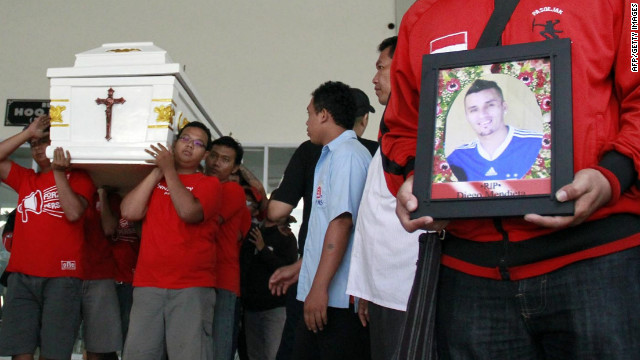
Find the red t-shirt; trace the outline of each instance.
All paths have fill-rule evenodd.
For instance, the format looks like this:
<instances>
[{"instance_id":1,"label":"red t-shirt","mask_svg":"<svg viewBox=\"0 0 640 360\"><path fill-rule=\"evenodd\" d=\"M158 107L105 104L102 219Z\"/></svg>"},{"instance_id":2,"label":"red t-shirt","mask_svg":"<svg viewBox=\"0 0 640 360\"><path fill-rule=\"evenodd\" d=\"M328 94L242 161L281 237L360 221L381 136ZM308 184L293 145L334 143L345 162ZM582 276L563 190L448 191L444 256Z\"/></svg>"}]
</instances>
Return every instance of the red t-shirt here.
<instances>
[{"instance_id":1,"label":"red t-shirt","mask_svg":"<svg viewBox=\"0 0 640 360\"><path fill-rule=\"evenodd\" d=\"M222 220L216 240L217 248L217 261L216 265L217 279L217 283L216 287L234 292L238 296L240 296L240 249L242 244L242 240L247 234L251 226L251 216L246 204L246 200L244 189L237 183L230 181L222 183L223 197L220 216Z\"/></svg>"},{"instance_id":2,"label":"red t-shirt","mask_svg":"<svg viewBox=\"0 0 640 360\"><path fill-rule=\"evenodd\" d=\"M83 248L83 256L82 263L84 280L110 279L114 279L114 269L115 265L110 244L108 239L105 235L102 227L101 214L100 208L101 204L98 198L98 194L95 193L87 209L85 217L85 242Z\"/></svg>"},{"instance_id":3,"label":"red t-shirt","mask_svg":"<svg viewBox=\"0 0 640 360\"><path fill-rule=\"evenodd\" d=\"M215 283L215 251L214 238L218 227L217 220L220 207L221 190L218 178L206 176L201 173L179 175L181 181L200 202L204 215L204 221L194 224L187 224L179 218L174 207L166 182L162 180L155 188L149 201L147 213L143 222L140 252L134 278L134 286L146 286L173 289L193 287L213 287Z\"/></svg>"},{"instance_id":4,"label":"red t-shirt","mask_svg":"<svg viewBox=\"0 0 640 360\"><path fill-rule=\"evenodd\" d=\"M72 223L67 220L61 207L53 172L39 173L12 163L11 169L5 183L18 193L18 202L12 250L7 270L34 276L45 277L74 277L81 278L82 273L81 264L85 217ZM74 170L67 172L68 182L75 193L90 201L95 191L94 185L86 172L79 170Z\"/></svg>"},{"instance_id":5,"label":"red t-shirt","mask_svg":"<svg viewBox=\"0 0 640 360\"><path fill-rule=\"evenodd\" d=\"M134 273L140 247L140 239L136 231L133 223L121 218L120 220L115 234L112 238L112 251L115 263L115 274L114 279L119 282L129 283L129 284L133 283Z\"/></svg>"}]
</instances>

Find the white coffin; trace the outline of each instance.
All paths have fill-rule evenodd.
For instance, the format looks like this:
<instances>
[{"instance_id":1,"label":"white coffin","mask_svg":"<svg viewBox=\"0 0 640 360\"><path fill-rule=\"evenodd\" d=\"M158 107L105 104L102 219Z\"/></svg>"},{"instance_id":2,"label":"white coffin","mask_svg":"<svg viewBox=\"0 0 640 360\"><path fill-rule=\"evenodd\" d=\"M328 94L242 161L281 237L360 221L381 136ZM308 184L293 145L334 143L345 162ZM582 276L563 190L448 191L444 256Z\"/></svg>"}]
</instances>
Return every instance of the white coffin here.
<instances>
[{"instance_id":1,"label":"white coffin","mask_svg":"<svg viewBox=\"0 0 640 360\"><path fill-rule=\"evenodd\" d=\"M151 168L144 161L152 158L144 151L152 144L160 143L166 146L171 146L175 135L185 123L196 120L205 123L212 131L215 139L223 134L213 121L201 103L197 94L184 73L181 65L172 61L164 50L149 42L104 44L98 48L77 54L73 68L49 68L46 75L50 79L51 119L51 145L47 150L47 156L52 159L54 147L62 147L70 152L74 166L88 169L98 186L105 184L129 188L142 178ZM97 103L96 99L107 99L109 89L113 89L113 98L117 100L123 98L125 102L112 104L110 139L107 139L106 105Z\"/></svg>"}]
</instances>

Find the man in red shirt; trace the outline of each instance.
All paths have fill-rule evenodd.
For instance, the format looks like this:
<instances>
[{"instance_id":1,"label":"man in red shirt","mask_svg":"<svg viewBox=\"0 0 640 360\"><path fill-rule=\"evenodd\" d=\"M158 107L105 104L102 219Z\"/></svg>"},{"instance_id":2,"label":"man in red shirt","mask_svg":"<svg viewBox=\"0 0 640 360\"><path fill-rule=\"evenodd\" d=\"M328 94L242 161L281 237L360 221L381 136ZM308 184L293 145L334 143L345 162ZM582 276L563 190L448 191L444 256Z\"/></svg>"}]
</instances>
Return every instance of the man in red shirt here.
<instances>
[{"instance_id":1,"label":"man in red shirt","mask_svg":"<svg viewBox=\"0 0 640 360\"><path fill-rule=\"evenodd\" d=\"M211 346L212 319L215 300L214 286L216 282L214 268L215 251L214 236L217 231L222 187L217 179L197 172L200 163L207 155L211 138L210 131L200 122L190 122L181 130L171 150L159 144L146 150L153 158L148 161L156 166L146 178L123 199L121 206L122 218L131 221L143 220L141 246L133 284L135 288L129 328L123 357L129 360L144 359L153 360L162 359L166 348L169 359L212 359Z\"/></svg>"},{"instance_id":2,"label":"man in red shirt","mask_svg":"<svg viewBox=\"0 0 640 360\"><path fill-rule=\"evenodd\" d=\"M391 93L381 128L381 144L388 188L397 196L397 211L406 230L421 228L440 231L446 224L446 237L443 243L437 302L436 341L440 358L507 359L561 358L566 359L635 359L640 352L640 278L640 189L638 185L640 165L640 75L633 66L634 33L634 1L554 1L551 7L546 1L520 0L499 37L502 46L544 41L552 37L571 39L573 156L574 181L561 187L555 194L557 201L575 200L575 215L551 217L529 214L523 216L445 220L426 216L411 221L408 214L419 205L412 191L423 60L425 54L475 49L496 6L501 7L509 2L453 0L421 0L415 2L403 18L391 70ZM562 117L552 122L567 122Z\"/></svg>"},{"instance_id":3,"label":"man in red shirt","mask_svg":"<svg viewBox=\"0 0 640 360\"><path fill-rule=\"evenodd\" d=\"M231 360L235 351L239 317L238 298L240 294L240 250L242 242L251 227L251 215L246 205L246 199L243 188L237 183L230 180L230 175L238 170L243 156L243 147L235 140L227 135L215 140L212 144L212 148L206 160L205 174L218 178L223 190L223 200L219 218L220 228L216 236L217 255L216 270L217 276L215 313L213 328L214 359Z\"/></svg>"},{"instance_id":4,"label":"man in red shirt","mask_svg":"<svg viewBox=\"0 0 640 360\"><path fill-rule=\"evenodd\" d=\"M47 115L36 118L25 130L0 143L0 179L18 193L18 202L12 250L7 270L11 272L8 281L8 290L0 335L0 355L10 356L14 359L32 359L36 348L40 346L40 357L48 359L70 358L80 322L80 311L82 292L82 257L84 214L95 188L89 176L84 171L70 170L70 154L56 147L52 163L45 155L45 149L50 143L48 128L50 119ZM9 156L25 142L30 142L33 160L39 165L39 172L25 168L9 160Z\"/></svg>"}]
</instances>

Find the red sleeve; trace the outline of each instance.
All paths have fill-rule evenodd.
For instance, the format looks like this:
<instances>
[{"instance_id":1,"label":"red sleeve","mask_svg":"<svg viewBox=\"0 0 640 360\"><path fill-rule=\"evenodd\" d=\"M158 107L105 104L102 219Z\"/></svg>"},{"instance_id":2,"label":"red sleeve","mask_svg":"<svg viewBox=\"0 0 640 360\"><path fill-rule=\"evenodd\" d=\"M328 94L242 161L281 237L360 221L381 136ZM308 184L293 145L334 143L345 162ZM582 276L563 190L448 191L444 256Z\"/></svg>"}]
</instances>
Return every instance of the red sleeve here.
<instances>
[{"instance_id":1,"label":"red sleeve","mask_svg":"<svg viewBox=\"0 0 640 360\"><path fill-rule=\"evenodd\" d=\"M413 163L415 158L418 121L420 78L420 74L414 72L411 62L411 51L409 42L413 25L431 5L434 1L417 1L407 12L403 18L399 33L398 40L391 67L391 94L383 118L380 131L382 160L388 187L391 193L395 195L407 176L413 173Z\"/></svg>"},{"instance_id":2,"label":"red sleeve","mask_svg":"<svg viewBox=\"0 0 640 360\"><path fill-rule=\"evenodd\" d=\"M617 136L604 146L601 157L605 157L608 152L614 151L632 160L635 180L638 180L638 173L640 173L640 127L640 73L638 67L638 41L639 31L632 31L631 17L631 1L625 0L623 7L618 4L612 5L615 31L613 40L617 46L614 76L614 83L616 96L620 101L620 111ZM603 164L601 161L600 166L607 168L620 180L625 178L624 173L625 169L622 161L610 162ZM627 187L624 180L622 186L622 192ZM632 61L634 51L636 56Z\"/></svg>"},{"instance_id":3,"label":"red sleeve","mask_svg":"<svg viewBox=\"0 0 640 360\"><path fill-rule=\"evenodd\" d=\"M247 209L246 201L246 197L243 188L238 183L232 182L225 182L223 185L223 204L221 208L220 214L224 222L231 218L237 213L243 209Z\"/></svg>"},{"instance_id":4,"label":"red sleeve","mask_svg":"<svg viewBox=\"0 0 640 360\"><path fill-rule=\"evenodd\" d=\"M11 164L11 168L9 173L7 177L4 182L14 190L14 191L19 192L19 187L21 183L30 173L35 174L33 170L25 168L19 165L12 161Z\"/></svg>"},{"instance_id":5,"label":"red sleeve","mask_svg":"<svg viewBox=\"0 0 640 360\"><path fill-rule=\"evenodd\" d=\"M219 214L221 209L221 195L222 191L220 182L216 177L203 175L202 177L194 187L192 191L193 196L197 198L200 203L203 210L205 221Z\"/></svg>"}]
</instances>

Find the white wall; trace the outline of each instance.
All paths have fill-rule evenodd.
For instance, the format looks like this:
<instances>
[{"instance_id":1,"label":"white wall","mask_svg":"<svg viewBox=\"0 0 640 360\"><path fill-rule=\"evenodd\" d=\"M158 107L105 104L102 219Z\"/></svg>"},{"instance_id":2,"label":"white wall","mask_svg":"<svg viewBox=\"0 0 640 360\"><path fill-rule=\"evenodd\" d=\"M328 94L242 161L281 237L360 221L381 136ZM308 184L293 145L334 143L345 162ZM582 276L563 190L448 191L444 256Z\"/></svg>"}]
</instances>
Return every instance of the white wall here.
<instances>
[{"instance_id":1,"label":"white wall","mask_svg":"<svg viewBox=\"0 0 640 360\"><path fill-rule=\"evenodd\" d=\"M377 103L371 80L374 74L378 43L383 39L396 34L397 28L390 30L387 25L396 21L396 7L394 0L253 0L207 1L95 0L0 0L0 103L4 111L6 99L37 99L49 97L46 68L73 66L75 54L112 42L151 41L167 51L174 61L186 65L186 72L214 119L226 133L230 132L243 143L270 143L297 144L306 139L306 108L312 90L325 80L339 80L365 91L377 110L364 137L375 139L379 119L384 109ZM0 126L0 139L13 134L19 129Z\"/></svg>"}]
</instances>

